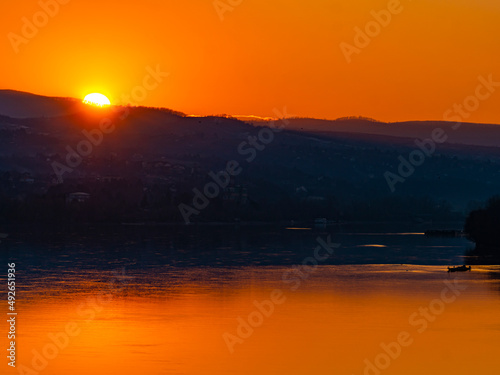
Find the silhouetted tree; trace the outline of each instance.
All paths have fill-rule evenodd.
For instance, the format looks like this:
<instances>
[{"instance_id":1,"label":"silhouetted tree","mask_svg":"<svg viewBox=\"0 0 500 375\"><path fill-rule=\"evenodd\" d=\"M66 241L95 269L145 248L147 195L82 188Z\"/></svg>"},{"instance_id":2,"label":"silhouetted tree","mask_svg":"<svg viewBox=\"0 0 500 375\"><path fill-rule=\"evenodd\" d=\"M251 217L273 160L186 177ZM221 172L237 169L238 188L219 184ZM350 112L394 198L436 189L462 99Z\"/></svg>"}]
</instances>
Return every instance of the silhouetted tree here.
<instances>
[{"instance_id":1,"label":"silhouetted tree","mask_svg":"<svg viewBox=\"0 0 500 375\"><path fill-rule=\"evenodd\" d=\"M470 239L475 242L478 250L493 250L500 254L500 195L491 199L487 204L486 208L473 211L470 213L466 221L464 229Z\"/></svg>"}]
</instances>

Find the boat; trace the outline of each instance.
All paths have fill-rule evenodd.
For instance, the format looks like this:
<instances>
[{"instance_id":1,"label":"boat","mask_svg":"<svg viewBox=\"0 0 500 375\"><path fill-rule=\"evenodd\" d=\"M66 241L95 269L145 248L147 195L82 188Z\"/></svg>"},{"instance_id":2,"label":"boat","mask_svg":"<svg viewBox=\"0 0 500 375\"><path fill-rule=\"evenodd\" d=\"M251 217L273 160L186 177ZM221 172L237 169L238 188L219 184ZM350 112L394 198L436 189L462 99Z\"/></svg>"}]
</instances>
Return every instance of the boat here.
<instances>
[{"instance_id":1,"label":"boat","mask_svg":"<svg viewBox=\"0 0 500 375\"><path fill-rule=\"evenodd\" d=\"M4 239L8 237L8 234L2 233L0 233L0 239Z\"/></svg>"},{"instance_id":2,"label":"boat","mask_svg":"<svg viewBox=\"0 0 500 375\"><path fill-rule=\"evenodd\" d=\"M452 267L448 267L448 272L460 272L471 271L471 266L461 265L463 266Z\"/></svg>"}]
</instances>

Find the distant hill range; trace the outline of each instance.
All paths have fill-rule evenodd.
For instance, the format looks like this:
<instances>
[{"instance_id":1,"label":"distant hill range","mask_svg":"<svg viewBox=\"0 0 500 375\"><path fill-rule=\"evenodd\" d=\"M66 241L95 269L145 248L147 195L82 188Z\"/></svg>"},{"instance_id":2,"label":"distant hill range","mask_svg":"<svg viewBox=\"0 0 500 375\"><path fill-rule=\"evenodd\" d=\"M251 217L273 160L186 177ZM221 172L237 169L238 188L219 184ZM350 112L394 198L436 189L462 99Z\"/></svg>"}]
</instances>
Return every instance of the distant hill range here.
<instances>
[{"instance_id":1,"label":"distant hill range","mask_svg":"<svg viewBox=\"0 0 500 375\"><path fill-rule=\"evenodd\" d=\"M499 147L500 126L493 124L462 123L456 131L451 128L457 124L443 121L412 121L388 123L361 117L351 117L332 120L325 120L309 118L290 118L287 126L287 130L305 131L317 134L328 133L343 133L364 134L406 138L428 138L436 127L446 128L449 139L446 143ZM82 104L80 99L41 96L29 93L10 90L0 90L0 115L16 118L47 118L64 116L84 111L86 106ZM265 125L272 120L251 116L237 116L238 120L260 126Z\"/></svg>"},{"instance_id":2,"label":"distant hill range","mask_svg":"<svg viewBox=\"0 0 500 375\"><path fill-rule=\"evenodd\" d=\"M81 100L70 98L62 98L42 96L24 92L9 90L0 90L0 114L6 116L17 118L54 117L76 112L81 111Z\"/></svg>"},{"instance_id":3,"label":"distant hill range","mask_svg":"<svg viewBox=\"0 0 500 375\"><path fill-rule=\"evenodd\" d=\"M9 90L0 90L0 147L1 199L15 206L32 204L34 198L50 201L74 191L85 192L96 198L103 190L101 183L114 180L139 181L140 189L124 192L122 198L129 210L106 217L135 220L141 218L162 221L181 221L178 204L192 202L194 188L201 190L210 179L208 173L223 170L230 159L238 161L243 170L221 194L212 199L213 204L196 216L196 220L277 220L325 218L335 220L373 220L406 219L424 222L431 220L461 218L470 210L500 191L500 126L491 124L458 124L438 121L385 123L363 118L328 120L293 118L273 120L250 117L233 118L228 116L191 117L169 109L137 107L95 108L82 104L79 99L46 97ZM62 183L57 178L53 164L67 165L68 149L83 151L79 164L64 174ZM447 141L421 151L414 142L429 139L437 128ZM113 131L97 136L103 119L113 126ZM427 155L413 166L408 161L415 152ZM284 127L280 132L262 131L269 126ZM93 142L91 149L78 148L82 142ZM129 185L123 183L112 188L119 191ZM392 173L392 180L388 180L387 173ZM94 134L95 138L89 140L88 134ZM99 196L101 206L105 197Z\"/></svg>"}]
</instances>

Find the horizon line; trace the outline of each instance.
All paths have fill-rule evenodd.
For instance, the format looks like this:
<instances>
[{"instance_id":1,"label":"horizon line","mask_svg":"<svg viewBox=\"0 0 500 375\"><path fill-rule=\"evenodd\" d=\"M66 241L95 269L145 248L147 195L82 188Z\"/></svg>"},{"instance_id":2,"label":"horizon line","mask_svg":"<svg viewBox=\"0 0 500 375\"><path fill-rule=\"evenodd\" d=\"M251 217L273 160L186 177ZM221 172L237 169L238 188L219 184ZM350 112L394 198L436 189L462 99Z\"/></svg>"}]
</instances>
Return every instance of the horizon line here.
<instances>
[{"instance_id":1,"label":"horizon line","mask_svg":"<svg viewBox=\"0 0 500 375\"><path fill-rule=\"evenodd\" d=\"M186 117L199 118L207 117L232 118L239 120L242 118L248 118L263 122L276 121L283 118L265 116L261 116L253 114L247 115L223 114L210 114L204 115L194 114L190 114L167 107L150 106L144 105L118 104L111 103L108 107L125 107L129 106L135 108L163 109L182 114ZM434 119L418 120L408 120L386 121L373 118L368 116L356 115L341 116L336 118L322 118L306 115L308 116L297 116L283 117L286 119L298 119L322 121L332 121L330 122L345 120L363 120L378 123L388 124L407 123L437 122L442 123L456 123L453 121L449 121L442 119L438 120ZM24 94L48 98L59 99L67 99L82 103L82 99L70 96L52 96L34 93L33 92L11 89L0 89L0 92L7 91ZM462 121L463 124L492 125L498 126L500 123L490 122L472 122Z\"/></svg>"}]
</instances>

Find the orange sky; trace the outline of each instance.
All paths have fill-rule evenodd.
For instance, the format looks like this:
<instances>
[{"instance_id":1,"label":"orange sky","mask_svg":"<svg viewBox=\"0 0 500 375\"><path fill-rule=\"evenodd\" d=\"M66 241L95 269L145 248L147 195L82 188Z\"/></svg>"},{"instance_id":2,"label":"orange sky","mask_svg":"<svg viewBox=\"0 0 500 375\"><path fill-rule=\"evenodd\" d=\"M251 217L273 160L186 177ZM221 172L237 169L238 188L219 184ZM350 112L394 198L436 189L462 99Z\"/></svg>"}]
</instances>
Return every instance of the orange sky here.
<instances>
[{"instance_id":1,"label":"orange sky","mask_svg":"<svg viewBox=\"0 0 500 375\"><path fill-rule=\"evenodd\" d=\"M23 16L31 20L41 8L37 0L24 0L3 5L0 27L2 37L0 45L0 88L16 89L45 95L82 97L89 92L101 92L115 102L124 94L129 94L147 75L146 68L160 66L162 71L170 73L156 89L149 91L141 105L166 107L192 114L222 114L273 116L273 109L287 107L289 114L322 118L361 115L387 121L441 119L445 111L474 93L480 76L491 75L500 83L500 3L496 0L401 0L402 9L380 33L348 63L339 46L342 42L354 44L355 27L363 28L372 18L371 11L387 9L388 1L370 0L243 0L220 18L212 0L167 1L163 0L119 1L93 0L59 0L66 2L38 33L19 46L17 55L9 38L9 32L22 36ZM487 100L481 102L478 108L467 121L500 123L500 89ZM238 3L238 0L220 0L220 3Z\"/></svg>"}]
</instances>

